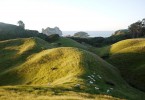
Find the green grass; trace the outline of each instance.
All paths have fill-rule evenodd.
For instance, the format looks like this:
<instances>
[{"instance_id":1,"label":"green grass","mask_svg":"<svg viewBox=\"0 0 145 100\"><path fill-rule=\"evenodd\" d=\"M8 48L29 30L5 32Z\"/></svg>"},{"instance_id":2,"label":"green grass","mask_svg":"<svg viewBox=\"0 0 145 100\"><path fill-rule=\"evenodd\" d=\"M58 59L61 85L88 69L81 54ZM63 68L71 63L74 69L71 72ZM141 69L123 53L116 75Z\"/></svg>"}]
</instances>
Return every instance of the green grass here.
<instances>
[{"instance_id":1,"label":"green grass","mask_svg":"<svg viewBox=\"0 0 145 100\"><path fill-rule=\"evenodd\" d=\"M112 55L110 59L110 63L111 62L116 66L118 66L122 73L122 74L127 81L134 86L140 89L140 90L144 90L145 92L145 61L144 63L145 55L145 39L130 39L128 40L122 41L116 44L112 45L112 47L110 51Z\"/></svg>"},{"instance_id":2,"label":"green grass","mask_svg":"<svg viewBox=\"0 0 145 100\"><path fill-rule=\"evenodd\" d=\"M29 56L35 53L42 51L44 49L50 48L54 47L52 46L43 40L38 38L29 38L23 39L19 38L21 39L15 39L3 41L0 41L0 58L3 58L0 61L0 72L4 71L4 70L9 68L10 67L24 63L24 62L28 56Z\"/></svg>"},{"instance_id":3,"label":"green grass","mask_svg":"<svg viewBox=\"0 0 145 100\"><path fill-rule=\"evenodd\" d=\"M109 48L103 47L105 48L100 48L100 51L105 51L105 52L102 53L105 54L111 55L110 56L108 60L109 62L120 69L122 75L127 81L128 82L133 86L140 89L141 90L145 91L145 61L144 63L145 55L145 39L143 38L139 38L141 39L129 39L121 41L110 46L107 47ZM100 52L96 52L99 54L100 54ZM106 52L105 50L102 49L106 49Z\"/></svg>"},{"instance_id":4,"label":"green grass","mask_svg":"<svg viewBox=\"0 0 145 100\"><path fill-rule=\"evenodd\" d=\"M51 43L57 46L55 47L57 47L59 46L55 44L60 43L61 45L59 47L74 47L83 49L87 50L88 49L87 46L85 46L69 38L61 37L60 39L53 43Z\"/></svg>"},{"instance_id":5,"label":"green grass","mask_svg":"<svg viewBox=\"0 0 145 100\"><path fill-rule=\"evenodd\" d=\"M104 57L108 57L110 54L110 46L108 46L110 45L99 48L93 48L93 52L99 56L103 58Z\"/></svg>"},{"instance_id":6,"label":"green grass","mask_svg":"<svg viewBox=\"0 0 145 100\"><path fill-rule=\"evenodd\" d=\"M62 38L56 42L62 43L61 47L57 47L52 43L48 43L38 38L27 38L23 39L16 39L4 41L0 41L0 58L4 58L0 60L0 86L1 84L0 91L0 99L3 99L11 97L20 99L24 96L28 97L28 99L32 98L37 99L56 99L60 98L65 99L99 99L106 100L102 98L110 99L110 98L115 100L114 96L115 97L120 98L124 98L133 100L145 98L144 93L131 87L124 81L120 75L119 71L113 66L108 63L95 54L90 52L86 50L84 46L78 43L73 41L66 38ZM108 94L107 90L111 88L114 88ZM71 47L62 47L65 46L69 46L69 42ZM96 90L95 87L99 87L99 90ZM75 85L80 84L80 87ZM92 80L93 84L89 82ZM79 48L73 48L77 46ZM91 78L87 77L91 75ZM101 76L101 78L98 77Z\"/></svg>"},{"instance_id":7,"label":"green grass","mask_svg":"<svg viewBox=\"0 0 145 100\"><path fill-rule=\"evenodd\" d=\"M113 97L108 95L94 94L85 93L72 91L70 90L66 90L59 88L53 88L41 86L42 87L38 86L40 87L32 86L6 86L4 87L0 87L0 99L3 100L123 100L125 99L121 99Z\"/></svg>"}]
</instances>

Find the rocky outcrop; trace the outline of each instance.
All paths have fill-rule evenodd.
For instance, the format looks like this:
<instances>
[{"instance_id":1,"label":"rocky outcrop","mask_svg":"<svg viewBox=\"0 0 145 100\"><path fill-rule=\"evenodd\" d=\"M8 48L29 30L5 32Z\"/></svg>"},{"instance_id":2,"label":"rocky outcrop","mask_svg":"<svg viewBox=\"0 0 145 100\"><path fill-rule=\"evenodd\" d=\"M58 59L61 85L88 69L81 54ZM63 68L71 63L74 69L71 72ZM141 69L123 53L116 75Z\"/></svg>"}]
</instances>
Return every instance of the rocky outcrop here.
<instances>
[{"instance_id":1,"label":"rocky outcrop","mask_svg":"<svg viewBox=\"0 0 145 100\"><path fill-rule=\"evenodd\" d=\"M59 34L57 35L62 36L62 31L57 27L51 28L49 27L45 29L42 29L42 33L48 35L48 36L54 34Z\"/></svg>"}]
</instances>

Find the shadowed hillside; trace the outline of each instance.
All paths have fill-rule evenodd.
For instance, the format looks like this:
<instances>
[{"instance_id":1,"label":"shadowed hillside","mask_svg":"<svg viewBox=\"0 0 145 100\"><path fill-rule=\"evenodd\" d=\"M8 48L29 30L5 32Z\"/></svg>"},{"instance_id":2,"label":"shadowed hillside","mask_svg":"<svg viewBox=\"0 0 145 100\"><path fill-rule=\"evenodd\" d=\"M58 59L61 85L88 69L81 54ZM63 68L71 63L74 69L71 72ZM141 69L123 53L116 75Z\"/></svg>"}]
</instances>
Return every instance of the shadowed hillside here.
<instances>
[{"instance_id":1,"label":"shadowed hillside","mask_svg":"<svg viewBox=\"0 0 145 100\"><path fill-rule=\"evenodd\" d=\"M144 65L145 65L144 61L145 57L145 39L143 38L139 38L141 39L130 39L121 41L114 44L110 46L108 46L104 47L96 50L98 51L97 53L102 57L106 56L107 55L109 59L108 60L110 63L117 67L118 67L121 72L122 76L133 86L140 89L141 90L145 91L145 69Z\"/></svg>"},{"instance_id":2,"label":"shadowed hillside","mask_svg":"<svg viewBox=\"0 0 145 100\"><path fill-rule=\"evenodd\" d=\"M0 60L0 84L1 86L14 85L22 85L39 86L43 86L47 88L40 88L41 91L50 91L47 87L60 91L59 88L61 88L61 92L59 93L62 93L62 91L70 91L86 93L95 94L102 94L111 95L117 97L132 99L139 98L143 98L144 93L141 92L132 88L128 85L126 83L121 77L118 70L114 67L108 63L106 62L96 55L92 53L85 50L72 47L63 47L54 48L54 44L52 42L51 44L46 42L45 41L38 38L27 38L23 39L17 39L2 41L0 43L0 58L4 58ZM2 89L10 89L15 90L14 87L6 88L8 87ZM21 91L22 91L21 87L17 87L16 90ZM58 41L62 43L62 46L66 45L61 42L65 40L60 40ZM71 44L75 46L78 45L76 41L76 44ZM31 91L35 91L35 88ZM73 40L69 40L67 41L71 41ZM81 45L77 46L80 47Z\"/></svg>"},{"instance_id":3,"label":"shadowed hillside","mask_svg":"<svg viewBox=\"0 0 145 100\"><path fill-rule=\"evenodd\" d=\"M123 76L129 83L135 87L139 88L140 90L144 90L145 92L145 65L144 67L145 63L144 61L145 57L145 39L132 39L128 40L125 40L117 43L113 45L112 46L110 51L112 55L109 60L110 60L110 62L119 68Z\"/></svg>"}]
</instances>

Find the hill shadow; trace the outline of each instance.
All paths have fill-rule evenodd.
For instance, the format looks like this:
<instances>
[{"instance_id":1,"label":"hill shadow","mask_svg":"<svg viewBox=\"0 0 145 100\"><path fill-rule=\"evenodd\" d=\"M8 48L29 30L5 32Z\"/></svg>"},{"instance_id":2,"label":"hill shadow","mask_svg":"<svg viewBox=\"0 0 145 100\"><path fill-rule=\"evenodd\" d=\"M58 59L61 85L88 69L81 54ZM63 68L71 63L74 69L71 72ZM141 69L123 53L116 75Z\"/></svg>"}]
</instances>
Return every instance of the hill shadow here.
<instances>
[{"instance_id":1,"label":"hill shadow","mask_svg":"<svg viewBox=\"0 0 145 100\"><path fill-rule=\"evenodd\" d=\"M112 55L106 60L110 63L119 69L123 78L133 87L145 92L145 63L144 61L145 57L145 53L119 53Z\"/></svg>"}]
</instances>

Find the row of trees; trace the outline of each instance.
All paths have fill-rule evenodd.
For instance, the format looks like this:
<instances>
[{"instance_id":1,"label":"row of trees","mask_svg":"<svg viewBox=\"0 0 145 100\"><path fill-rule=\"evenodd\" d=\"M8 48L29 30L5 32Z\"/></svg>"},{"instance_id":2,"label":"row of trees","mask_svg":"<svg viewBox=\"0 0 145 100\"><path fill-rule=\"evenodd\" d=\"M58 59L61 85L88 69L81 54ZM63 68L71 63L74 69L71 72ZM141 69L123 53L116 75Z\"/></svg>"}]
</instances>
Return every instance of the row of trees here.
<instances>
[{"instance_id":1,"label":"row of trees","mask_svg":"<svg viewBox=\"0 0 145 100\"><path fill-rule=\"evenodd\" d=\"M141 20L143 21L138 21L132 24L128 27L128 29L132 35L132 38L136 38L140 37L145 36L145 19Z\"/></svg>"}]
</instances>

